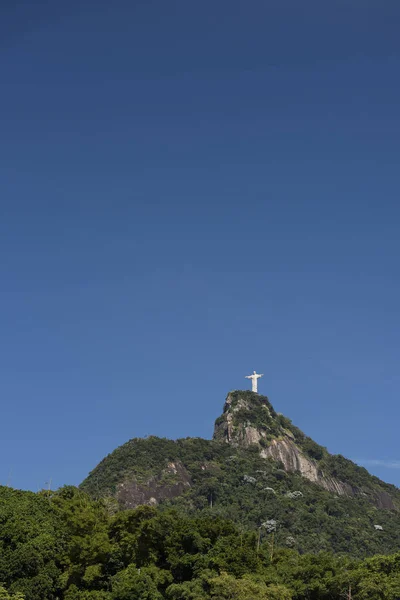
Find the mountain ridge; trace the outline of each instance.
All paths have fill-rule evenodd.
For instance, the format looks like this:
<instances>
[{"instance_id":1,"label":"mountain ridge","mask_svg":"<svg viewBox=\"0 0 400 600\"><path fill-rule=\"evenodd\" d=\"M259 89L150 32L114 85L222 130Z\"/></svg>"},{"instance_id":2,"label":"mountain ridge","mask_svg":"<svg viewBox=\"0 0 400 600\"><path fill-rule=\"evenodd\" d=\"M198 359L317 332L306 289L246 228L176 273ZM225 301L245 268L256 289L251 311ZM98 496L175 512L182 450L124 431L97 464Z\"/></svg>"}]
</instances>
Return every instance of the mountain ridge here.
<instances>
[{"instance_id":1,"label":"mountain ridge","mask_svg":"<svg viewBox=\"0 0 400 600\"><path fill-rule=\"evenodd\" d=\"M236 390L228 393L222 415L215 420L213 439L189 438L174 440L152 436L145 439L137 438L129 441L104 458L82 483L81 488L95 498L106 498L112 511L131 509L144 503L162 508L175 507L189 514L203 512L228 518L251 530L262 527L275 527L279 542L303 552L333 549L338 552L351 552L356 555L393 551L400 545L400 490L369 474L366 469L339 455L333 455L302 432L286 417L276 412L267 397L247 391Z\"/></svg>"}]
</instances>

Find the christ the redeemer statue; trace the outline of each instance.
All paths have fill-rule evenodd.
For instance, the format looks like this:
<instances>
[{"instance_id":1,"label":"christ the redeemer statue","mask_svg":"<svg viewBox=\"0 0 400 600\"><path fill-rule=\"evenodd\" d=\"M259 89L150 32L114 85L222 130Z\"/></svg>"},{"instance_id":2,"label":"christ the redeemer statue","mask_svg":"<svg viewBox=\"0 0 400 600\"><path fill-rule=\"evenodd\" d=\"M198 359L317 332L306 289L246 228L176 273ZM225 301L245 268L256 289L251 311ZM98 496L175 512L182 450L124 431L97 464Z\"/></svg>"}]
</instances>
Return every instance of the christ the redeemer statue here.
<instances>
[{"instance_id":1,"label":"christ the redeemer statue","mask_svg":"<svg viewBox=\"0 0 400 600\"><path fill-rule=\"evenodd\" d=\"M248 376L246 376L244 377L252 380L252 391L256 393L257 393L257 380L263 376L263 374L257 374L255 370L252 375Z\"/></svg>"}]
</instances>

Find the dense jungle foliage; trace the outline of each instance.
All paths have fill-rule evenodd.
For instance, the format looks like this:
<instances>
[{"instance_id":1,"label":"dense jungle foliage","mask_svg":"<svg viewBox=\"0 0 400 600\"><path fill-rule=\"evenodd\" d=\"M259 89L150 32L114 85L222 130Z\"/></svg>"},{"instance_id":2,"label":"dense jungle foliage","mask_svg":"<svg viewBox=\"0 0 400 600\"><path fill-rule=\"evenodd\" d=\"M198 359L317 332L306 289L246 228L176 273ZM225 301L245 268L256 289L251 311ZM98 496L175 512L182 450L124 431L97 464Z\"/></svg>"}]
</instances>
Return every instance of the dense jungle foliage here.
<instances>
[{"instance_id":1,"label":"dense jungle foliage","mask_svg":"<svg viewBox=\"0 0 400 600\"><path fill-rule=\"evenodd\" d=\"M379 510L365 494L352 498L337 496L310 482L299 474L286 472L276 461L261 458L257 448L234 448L227 444L196 438L189 438L175 441L152 437L145 439L135 439L122 446L105 458L83 483L82 488L94 498L106 498L117 506L119 484L133 479L145 488L149 482L155 481L159 490L171 489L182 476L181 470L175 474L169 470L168 465L182 465L190 482L183 492L161 501L161 508L175 508L188 516L211 515L231 520L245 530L254 531L263 523L270 520L278 522L275 534L279 545L297 549L300 553L326 551L350 554L355 557L364 557L379 553L391 553L400 549L400 515L399 511ZM343 458L327 455L323 460L344 477L368 485L368 489L381 489L380 482L366 471ZM398 489L388 486L398 495ZM381 526L383 530L376 530L375 525Z\"/></svg>"},{"instance_id":2,"label":"dense jungle foliage","mask_svg":"<svg viewBox=\"0 0 400 600\"><path fill-rule=\"evenodd\" d=\"M279 544L276 527L263 526L251 531L209 512L190 516L174 508L162 510L146 506L113 514L105 500L93 500L78 488L66 487L56 492L43 492L36 494L0 488L0 600L51 600L59 598L65 600L289 600L328 600L341 598L394 600L400 597L400 553L357 560L350 556L331 553L303 554Z\"/></svg>"}]
</instances>

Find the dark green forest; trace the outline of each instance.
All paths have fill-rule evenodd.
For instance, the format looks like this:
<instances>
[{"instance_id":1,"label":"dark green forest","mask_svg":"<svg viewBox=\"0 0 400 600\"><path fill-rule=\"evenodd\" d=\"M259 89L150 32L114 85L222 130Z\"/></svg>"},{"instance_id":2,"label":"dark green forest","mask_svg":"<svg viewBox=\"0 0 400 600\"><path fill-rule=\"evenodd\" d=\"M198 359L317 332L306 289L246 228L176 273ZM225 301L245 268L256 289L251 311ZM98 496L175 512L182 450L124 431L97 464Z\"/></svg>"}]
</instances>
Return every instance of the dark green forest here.
<instances>
[{"instance_id":1,"label":"dark green forest","mask_svg":"<svg viewBox=\"0 0 400 600\"><path fill-rule=\"evenodd\" d=\"M259 527L251 531L210 512L191 516L175 508L161 509L147 506L115 513L105 499L93 500L83 491L72 487L38 493L22 492L2 487L0 491L0 599L50 600L58 598L68 600L169 600L236 599L240 600L287 599L309 600L343 598L393 600L400 597L400 553L357 560L348 554L322 552L301 554L297 550L279 545L274 527Z\"/></svg>"}]
</instances>

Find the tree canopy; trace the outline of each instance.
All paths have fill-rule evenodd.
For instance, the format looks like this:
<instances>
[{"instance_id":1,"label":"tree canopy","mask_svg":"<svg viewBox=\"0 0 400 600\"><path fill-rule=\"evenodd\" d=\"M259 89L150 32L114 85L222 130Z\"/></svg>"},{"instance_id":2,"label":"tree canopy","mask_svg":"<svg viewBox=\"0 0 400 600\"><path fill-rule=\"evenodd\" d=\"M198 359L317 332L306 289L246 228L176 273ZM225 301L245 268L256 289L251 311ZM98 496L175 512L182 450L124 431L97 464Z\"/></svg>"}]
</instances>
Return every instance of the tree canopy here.
<instances>
[{"instance_id":1,"label":"tree canopy","mask_svg":"<svg viewBox=\"0 0 400 600\"><path fill-rule=\"evenodd\" d=\"M327 600L350 597L356 600L394 600L400 597L400 552L361 559L327 552L302 553L277 543L274 530L261 534L260 527L251 531L216 514L204 513L189 515L175 507L162 510L148 506L115 513L104 499L94 500L78 488L66 487L56 492L29 493L0 487L0 600L168 600Z\"/></svg>"}]
</instances>

